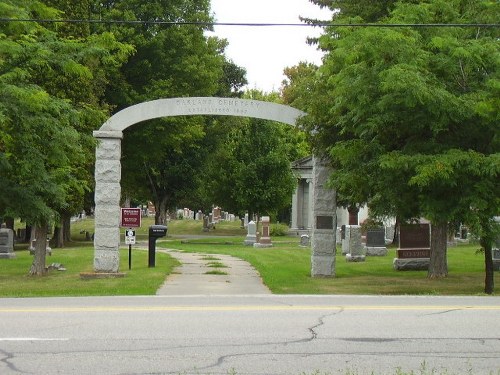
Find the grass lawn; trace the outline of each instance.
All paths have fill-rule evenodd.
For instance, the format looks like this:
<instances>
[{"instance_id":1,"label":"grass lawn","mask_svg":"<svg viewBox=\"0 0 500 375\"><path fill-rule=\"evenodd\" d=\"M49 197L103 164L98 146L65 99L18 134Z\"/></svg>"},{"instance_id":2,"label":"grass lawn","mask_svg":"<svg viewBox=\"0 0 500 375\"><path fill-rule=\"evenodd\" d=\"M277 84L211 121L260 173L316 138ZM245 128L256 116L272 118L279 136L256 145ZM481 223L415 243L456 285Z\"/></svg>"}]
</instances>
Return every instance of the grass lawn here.
<instances>
[{"instance_id":1,"label":"grass lawn","mask_svg":"<svg viewBox=\"0 0 500 375\"><path fill-rule=\"evenodd\" d=\"M395 248L390 248L387 257L367 257L366 262L348 263L342 255L336 256L336 278L310 278L310 249L300 247L298 237L273 237L273 248L254 248L243 245L245 231L239 227L239 223L222 223L208 233L202 232L202 223L189 220L180 220L169 223L168 238L158 240L157 247L161 247L208 254L229 254L248 261L258 270L267 286L276 294L387 294L438 295L482 295L484 286L484 255L477 253L478 245L465 245L449 248L448 253L449 277L438 280L427 280L425 271L393 271L391 262L395 256ZM178 262L166 254L157 253L156 268L148 268L147 251L133 249L132 270L128 271L128 248L121 250L121 271L126 273L125 278L93 280L81 280L80 272L91 272L93 267L93 248L91 242L85 242L85 231L93 232L93 220L87 219L72 224L72 237L74 241L64 249L53 249L53 255L47 258L46 264L61 263L67 271L52 270L44 277L27 277L32 258L27 250L27 245L16 246L17 259L0 260L0 297L68 296L109 295L153 295ZM147 245L148 226L153 224L152 218L145 218L141 228L136 228L137 240ZM180 238L187 235L209 235L208 239ZM495 272L495 284L500 288L500 272Z\"/></svg>"},{"instance_id":2,"label":"grass lawn","mask_svg":"<svg viewBox=\"0 0 500 375\"><path fill-rule=\"evenodd\" d=\"M60 296L97 296L120 295L154 295L167 276L178 263L177 261L165 254L156 253L156 268L148 268L147 251L132 250L132 268L128 271L128 248L120 252L120 271L127 274L122 278L83 280L79 277L81 272L93 272L94 247L81 247L83 248L53 249L53 256L47 256L46 265L49 266L53 263L61 263L67 271L50 270L46 276L40 277L32 277L27 275L32 261L32 257L27 250L16 251L16 259L0 260L0 297L37 297Z\"/></svg>"},{"instance_id":3,"label":"grass lawn","mask_svg":"<svg viewBox=\"0 0 500 375\"><path fill-rule=\"evenodd\" d=\"M274 247L259 249L242 245L244 237L229 241L225 239L176 241L162 241L158 246L208 254L229 254L250 262L259 272L267 286L276 294L372 294L399 295L403 294L420 295L482 295L484 287L484 255L476 252L479 246L475 245L462 245L448 249L449 276L445 279L431 280L426 277L427 271L393 271L392 262L395 255L395 248L390 248L387 257L367 257L367 261L358 263L346 262L340 251L336 257L336 278L310 278L310 249L299 247L299 239L288 237L273 239ZM495 272L495 282L498 287L500 281L500 273Z\"/></svg>"}]
</instances>

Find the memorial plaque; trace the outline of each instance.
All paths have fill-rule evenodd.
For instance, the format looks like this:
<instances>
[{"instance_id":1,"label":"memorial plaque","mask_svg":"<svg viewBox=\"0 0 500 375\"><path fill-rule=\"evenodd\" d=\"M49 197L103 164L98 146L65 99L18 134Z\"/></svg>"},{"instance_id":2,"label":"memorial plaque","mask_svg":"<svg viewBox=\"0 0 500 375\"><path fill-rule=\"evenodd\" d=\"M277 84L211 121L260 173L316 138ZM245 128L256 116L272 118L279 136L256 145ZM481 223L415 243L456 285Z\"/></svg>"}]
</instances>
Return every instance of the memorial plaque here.
<instances>
[{"instance_id":1,"label":"memorial plaque","mask_svg":"<svg viewBox=\"0 0 500 375\"><path fill-rule=\"evenodd\" d=\"M408 225L400 225L399 248L402 249L430 249L430 228L429 224L412 224Z\"/></svg>"},{"instance_id":2,"label":"memorial plaque","mask_svg":"<svg viewBox=\"0 0 500 375\"><path fill-rule=\"evenodd\" d=\"M367 230L366 242L366 246L369 247L385 247L385 230L382 226L381 228L372 228Z\"/></svg>"},{"instance_id":3,"label":"memorial plaque","mask_svg":"<svg viewBox=\"0 0 500 375\"><path fill-rule=\"evenodd\" d=\"M317 216L316 219L316 229L333 230L333 217L331 216Z\"/></svg>"}]
</instances>

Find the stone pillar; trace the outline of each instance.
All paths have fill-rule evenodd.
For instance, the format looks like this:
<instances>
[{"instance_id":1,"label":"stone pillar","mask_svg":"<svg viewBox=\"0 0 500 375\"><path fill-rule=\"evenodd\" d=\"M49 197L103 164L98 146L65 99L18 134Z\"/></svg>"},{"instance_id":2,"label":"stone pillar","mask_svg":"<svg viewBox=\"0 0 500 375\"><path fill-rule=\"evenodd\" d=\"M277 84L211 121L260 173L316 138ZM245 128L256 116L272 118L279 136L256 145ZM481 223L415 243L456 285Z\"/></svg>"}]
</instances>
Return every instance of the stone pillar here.
<instances>
[{"instance_id":1,"label":"stone pillar","mask_svg":"<svg viewBox=\"0 0 500 375\"><path fill-rule=\"evenodd\" d=\"M314 195L313 183L312 179L309 178L305 180L308 185L308 192L309 196L308 197L308 201L309 207L307 213L307 218L308 222L307 225L308 229L313 227L314 218L313 207L314 198L313 193Z\"/></svg>"},{"instance_id":2,"label":"stone pillar","mask_svg":"<svg viewBox=\"0 0 500 375\"><path fill-rule=\"evenodd\" d=\"M121 140L123 136L122 132L118 131L95 131L94 136L98 141L96 152L95 179L96 184L95 189L95 223L94 246L94 271L97 273L116 273L119 271L120 215L120 204L121 188L120 184L121 176Z\"/></svg>"},{"instance_id":3,"label":"stone pillar","mask_svg":"<svg viewBox=\"0 0 500 375\"><path fill-rule=\"evenodd\" d=\"M311 245L312 249L311 262L311 275L314 277L326 277L335 276L336 230L336 195L334 190L326 187L326 184L331 171L327 164L317 157L313 157L313 192L312 209L313 213L312 230L312 238Z\"/></svg>"},{"instance_id":4,"label":"stone pillar","mask_svg":"<svg viewBox=\"0 0 500 375\"><path fill-rule=\"evenodd\" d=\"M299 204L298 200L299 192L300 179L297 180L297 185L292 196L292 204L291 221L290 228L293 229L297 229L298 227L298 212L299 212L298 208Z\"/></svg>"}]
</instances>

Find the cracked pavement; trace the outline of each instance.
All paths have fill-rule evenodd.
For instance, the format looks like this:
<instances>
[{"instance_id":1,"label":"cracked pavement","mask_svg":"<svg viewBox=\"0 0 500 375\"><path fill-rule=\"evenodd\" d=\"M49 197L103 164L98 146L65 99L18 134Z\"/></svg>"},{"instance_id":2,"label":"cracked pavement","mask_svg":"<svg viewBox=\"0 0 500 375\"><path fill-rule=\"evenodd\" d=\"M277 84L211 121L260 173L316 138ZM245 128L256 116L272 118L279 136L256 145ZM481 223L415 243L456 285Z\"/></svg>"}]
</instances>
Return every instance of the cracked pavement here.
<instances>
[{"instance_id":1,"label":"cracked pavement","mask_svg":"<svg viewBox=\"0 0 500 375\"><path fill-rule=\"evenodd\" d=\"M452 374L496 374L500 369L500 328L497 323L500 315L500 300L496 298L467 297L339 296L279 296L268 294L264 295L202 296L176 296L73 298L0 299L0 374L231 374L280 374L345 373L348 369L354 373L395 373L396 369L418 371L424 362L428 369L445 370Z\"/></svg>"}]
</instances>

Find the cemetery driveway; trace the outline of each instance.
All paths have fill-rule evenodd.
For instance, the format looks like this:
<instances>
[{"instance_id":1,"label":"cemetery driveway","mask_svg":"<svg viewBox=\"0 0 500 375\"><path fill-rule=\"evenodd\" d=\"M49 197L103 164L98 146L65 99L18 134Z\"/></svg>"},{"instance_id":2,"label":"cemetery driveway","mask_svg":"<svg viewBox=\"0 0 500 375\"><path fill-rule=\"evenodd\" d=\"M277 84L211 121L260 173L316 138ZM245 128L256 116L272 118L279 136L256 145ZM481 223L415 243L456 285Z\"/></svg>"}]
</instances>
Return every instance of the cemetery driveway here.
<instances>
[{"instance_id":1,"label":"cemetery driveway","mask_svg":"<svg viewBox=\"0 0 500 375\"><path fill-rule=\"evenodd\" d=\"M156 251L165 252L178 260L181 264L167 278L165 282L156 293L158 295L246 295L271 294L270 290L264 285L259 274L249 263L238 258L227 255L214 254L212 255L206 254L190 253L169 249Z\"/></svg>"}]
</instances>

